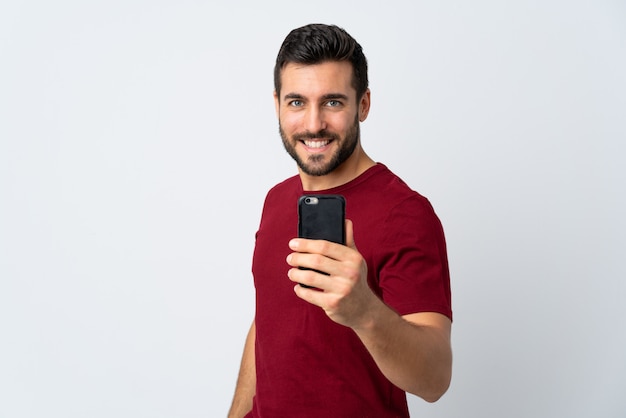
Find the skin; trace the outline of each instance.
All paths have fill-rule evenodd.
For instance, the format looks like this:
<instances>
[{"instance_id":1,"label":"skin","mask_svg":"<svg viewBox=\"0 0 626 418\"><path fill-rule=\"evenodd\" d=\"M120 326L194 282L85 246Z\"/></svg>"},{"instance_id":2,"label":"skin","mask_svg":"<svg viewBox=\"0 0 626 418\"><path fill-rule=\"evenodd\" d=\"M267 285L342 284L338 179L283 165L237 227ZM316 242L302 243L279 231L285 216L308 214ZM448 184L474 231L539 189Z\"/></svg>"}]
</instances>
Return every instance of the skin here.
<instances>
[{"instance_id":1,"label":"skin","mask_svg":"<svg viewBox=\"0 0 626 418\"><path fill-rule=\"evenodd\" d=\"M352 68L350 62L327 62L315 65L287 64L281 73L282 89L279 96L275 91L274 97L276 109L283 137L283 142L294 150L298 158L308 166L308 170L298 167L304 190L314 191L332 188L349 182L375 164L364 152L357 137L356 147L347 160L330 172L323 175L310 175L307 171L326 171L321 168L328 164L349 139L349 133L353 128L356 121L362 122L367 118L370 107L370 94L369 90L357 101L355 89L351 86ZM328 135L315 138L315 142L331 141L328 145L321 148L307 147L302 140L297 139L300 135L315 134L326 131Z\"/></svg>"},{"instance_id":2,"label":"skin","mask_svg":"<svg viewBox=\"0 0 626 418\"><path fill-rule=\"evenodd\" d=\"M290 267L287 278L294 283L294 292L300 298L323 309L331 320L353 329L370 353L385 376L398 387L431 402L438 400L446 391L451 381L452 357L450 340L451 321L439 313L423 312L400 316L381 301L372 291L367 282L367 266L354 241L352 223L348 220L346 224L346 246L321 240L293 239L288 243L292 252L286 260ZM355 150L339 165L333 168L333 159L354 140L354 124L366 120L370 107L370 94L369 89L360 99L351 85L352 68L350 63L330 61L314 65L287 64L282 73L282 91L273 95L285 146L299 162L298 169L304 190L315 191L333 188L351 181L375 164L362 149L357 131ZM251 409L254 392L254 322L247 337L236 393L229 417L242 417ZM324 141L330 141L322 147L307 146L302 138L311 137L320 144ZM314 271L325 271L329 277ZM315 289L301 287L299 282ZM302 270L297 267L305 267L313 270Z\"/></svg>"},{"instance_id":3,"label":"skin","mask_svg":"<svg viewBox=\"0 0 626 418\"><path fill-rule=\"evenodd\" d=\"M235 394L233 398L232 404L228 414L228 418L240 418L246 415L252 408L252 401L255 394L256 384L256 373L254 348L256 331L254 322L253 322L246 339L245 345L236 386Z\"/></svg>"}]
</instances>

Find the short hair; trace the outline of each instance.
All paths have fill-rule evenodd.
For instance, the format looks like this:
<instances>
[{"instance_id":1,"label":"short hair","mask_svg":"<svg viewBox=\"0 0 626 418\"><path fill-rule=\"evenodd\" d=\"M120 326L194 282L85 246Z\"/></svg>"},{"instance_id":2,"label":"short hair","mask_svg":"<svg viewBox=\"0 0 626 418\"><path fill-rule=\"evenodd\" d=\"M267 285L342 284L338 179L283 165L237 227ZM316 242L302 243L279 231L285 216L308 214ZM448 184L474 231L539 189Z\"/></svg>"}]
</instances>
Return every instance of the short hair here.
<instances>
[{"instance_id":1,"label":"short hair","mask_svg":"<svg viewBox=\"0 0 626 418\"><path fill-rule=\"evenodd\" d=\"M347 61L351 63L353 68L352 85L355 89L358 101L366 91L368 87L367 61L361 47L357 41L343 29L335 25L315 24L310 24L291 31L284 40L278 53L274 70L274 85L276 93L280 96L282 70L288 63L295 63L309 65L317 64L329 61Z\"/></svg>"}]
</instances>

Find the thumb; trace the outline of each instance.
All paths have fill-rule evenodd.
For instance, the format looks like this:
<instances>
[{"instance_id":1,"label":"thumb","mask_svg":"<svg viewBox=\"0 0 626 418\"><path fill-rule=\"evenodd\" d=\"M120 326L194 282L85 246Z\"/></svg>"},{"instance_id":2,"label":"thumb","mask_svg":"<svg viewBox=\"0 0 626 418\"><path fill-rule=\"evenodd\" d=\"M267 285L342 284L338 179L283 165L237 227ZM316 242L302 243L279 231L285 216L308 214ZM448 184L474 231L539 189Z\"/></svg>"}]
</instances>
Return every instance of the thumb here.
<instances>
[{"instance_id":1,"label":"thumb","mask_svg":"<svg viewBox=\"0 0 626 418\"><path fill-rule=\"evenodd\" d=\"M346 244L346 246L355 250L357 250L354 239L354 235L353 224L351 220L347 219L345 221Z\"/></svg>"}]
</instances>

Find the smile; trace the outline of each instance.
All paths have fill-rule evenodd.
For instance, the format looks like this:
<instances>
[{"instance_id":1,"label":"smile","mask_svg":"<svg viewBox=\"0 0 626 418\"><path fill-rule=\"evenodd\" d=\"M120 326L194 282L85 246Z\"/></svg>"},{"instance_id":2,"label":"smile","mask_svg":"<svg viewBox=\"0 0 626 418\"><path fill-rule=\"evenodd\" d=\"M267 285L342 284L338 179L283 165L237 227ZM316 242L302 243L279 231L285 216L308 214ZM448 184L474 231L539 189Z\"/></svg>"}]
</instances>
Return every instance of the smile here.
<instances>
[{"instance_id":1,"label":"smile","mask_svg":"<svg viewBox=\"0 0 626 418\"><path fill-rule=\"evenodd\" d=\"M303 142L308 148L312 148L317 149L322 148L328 145L331 142L328 140L320 141L308 140L304 140Z\"/></svg>"}]
</instances>

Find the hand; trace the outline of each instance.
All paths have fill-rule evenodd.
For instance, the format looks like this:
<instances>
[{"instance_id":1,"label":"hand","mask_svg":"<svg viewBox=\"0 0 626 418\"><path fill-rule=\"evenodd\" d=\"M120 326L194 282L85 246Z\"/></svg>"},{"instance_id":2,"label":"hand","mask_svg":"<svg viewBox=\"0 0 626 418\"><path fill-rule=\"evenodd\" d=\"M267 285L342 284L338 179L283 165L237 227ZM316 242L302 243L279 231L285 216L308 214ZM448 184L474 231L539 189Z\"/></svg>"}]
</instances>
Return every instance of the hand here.
<instances>
[{"instance_id":1,"label":"hand","mask_svg":"<svg viewBox=\"0 0 626 418\"><path fill-rule=\"evenodd\" d=\"M367 264L356 248L353 235L353 226L351 221L346 220L346 246L322 240L313 240L297 238L290 241L289 246L294 252L287 257L287 263L292 266L287 275L291 281L309 286L309 289L296 284L294 290L296 295L302 299L323 309L332 320L338 323L353 328L364 327L369 320L369 314L379 300L369 287L367 280ZM297 267L307 268L311 270L302 270Z\"/></svg>"}]
</instances>

